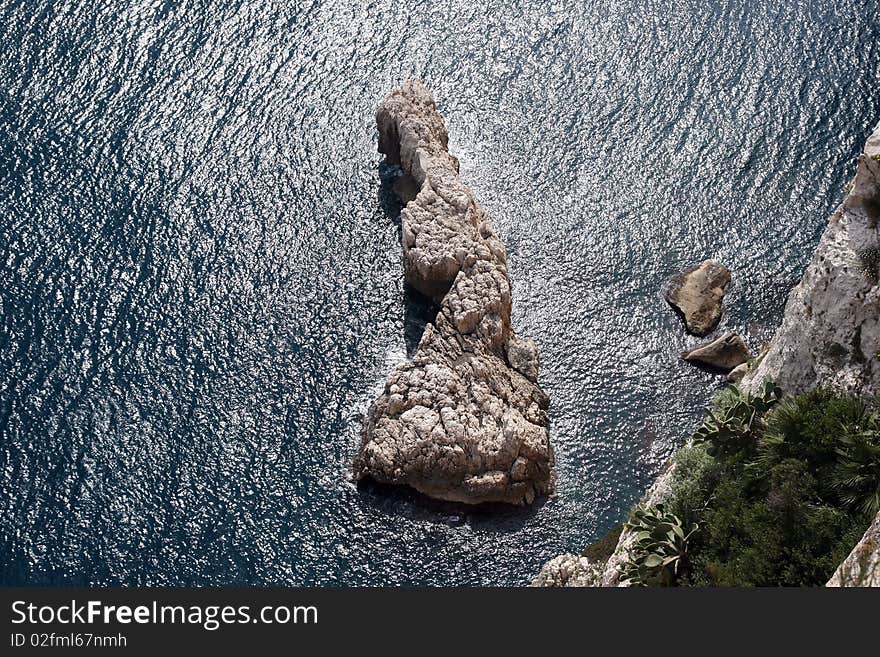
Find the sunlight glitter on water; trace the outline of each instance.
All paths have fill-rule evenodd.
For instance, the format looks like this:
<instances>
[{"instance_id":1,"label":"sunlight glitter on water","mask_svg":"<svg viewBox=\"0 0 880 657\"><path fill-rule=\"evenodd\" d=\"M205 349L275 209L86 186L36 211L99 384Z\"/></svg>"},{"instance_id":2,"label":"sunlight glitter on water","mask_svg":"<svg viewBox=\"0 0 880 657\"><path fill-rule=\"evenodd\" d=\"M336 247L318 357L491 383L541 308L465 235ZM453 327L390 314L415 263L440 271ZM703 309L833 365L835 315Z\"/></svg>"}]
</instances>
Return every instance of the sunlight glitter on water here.
<instances>
[{"instance_id":1,"label":"sunlight glitter on water","mask_svg":"<svg viewBox=\"0 0 880 657\"><path fill-rule=\"evenodd\" d=\"M708 256L718 257L734 272L721 329L738 330L755 349L770 336L851 170L852 160L878 115L877 2L764 3L574 2L378 2L250 3L228 0L206 8L148 3L17 3L0 7L0 286L3 308L0 342L0 552L5 583L298 584L523 584L558 552L578 550L618 521L693 427L719 379L679 363L678 353L694 343L660 297L669 275ZM382 189L373 113L382 96L411 74L423 77L434 91L465 178L507 245L517 330L541 346L542 385L551 396L551 435L557 454L558 496L532 509L485 515L423 504L404 491L356 490L347 475L363 414L393 365L404 357L424 318L407 307L394 203Z\"/></svg>"}]
</instances>

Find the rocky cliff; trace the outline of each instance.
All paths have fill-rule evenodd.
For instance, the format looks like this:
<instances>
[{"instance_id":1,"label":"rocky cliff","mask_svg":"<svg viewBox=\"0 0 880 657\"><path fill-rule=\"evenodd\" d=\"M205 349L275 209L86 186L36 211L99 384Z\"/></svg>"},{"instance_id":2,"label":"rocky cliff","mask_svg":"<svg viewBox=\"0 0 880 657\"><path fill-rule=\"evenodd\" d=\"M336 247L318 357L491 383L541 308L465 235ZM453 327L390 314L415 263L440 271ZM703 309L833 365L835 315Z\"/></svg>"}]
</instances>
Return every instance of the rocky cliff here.
<instances>
[{"instance_id":1,"label":"rocky cliff","mask_svg":"<svg viewBox=\"0 0 880 657\"><path fill-rule=\"evenodd\" d=\"M794 394L818 385L835 386L863 394L875 394L880 392L880 260L880 160L880 126L877 127L859 157L855 176L843 202L832 214L820 242L802 279L789 296L782 324L757 368L745 376L743 384L755 388L766 380L774 380L785 392Z\"/></svg>"},{"instance_id":2,"label":"rocky cliff","mask_svg":"<svg viewBox=\"0 0 880 657\"><path fill-rule=\"evenodd\" d=\"M376 114L380 151L404 173L394 186L405 205L401 213L405 278L409 285L440 304L436 320L426 327L411 362L404 363L389 374L382 395L372 404L363 426L361 447L354 464L355 476L385 483L406 485L434 498L471 504L490 502L525 504L553 491L553 454L548 435L546 410L550 401L538 384L538 353L533 341L516 336L511 326L511 292L504 246L458 172L458 160L448 152L448 133L430 92L419 81L410 81L384 99Z\"/></svg>"},{"instance_id":3,"label":"rocky cliff","mask_svg":"<svg viewBox=\"0 0 880 657\"><path fill-rule=\"evenodd\" d=\"M791 293L786 306L783 322L758 366L744 378L743 385L756 389L763 381L774 380L788 393L796 393L819 385L843 388L864 395L880 394L880 262L880 127L878 123L858 160L855 175L843 202L832 215L802 280ZM879 513L869 530L829 581L828 586L880 586L880 517Z\"/></svg>"},{"instance_id":4,"label":"rocky cliff","mask_svg":"<svg viewBox=\"0 0 880 657\"><path fill-rule=\"evenodd\" d=\"M759 364L745 376L741 386L755 390L765 381L774 380L787 393L793 394L818 386L833 386L866 395L880 393L880 228L880 128L878 124L857 161L856 173L843 202L832 214L811 261L800 282L792 291L786 305L783 322ZM632 533L624 531L613 554L605 564L595 564L574 555L563 555L547 562L535 581L536 585L571 586L617 586L620 582L620 566L627 561L633 541ZM828 586L880 586L880 518L879 514L866 534L830 580ZM645 501L649 506L661 503L669 497L672 471L670 467L660 476L646 495Z\"/></svg>"}]
</instances>

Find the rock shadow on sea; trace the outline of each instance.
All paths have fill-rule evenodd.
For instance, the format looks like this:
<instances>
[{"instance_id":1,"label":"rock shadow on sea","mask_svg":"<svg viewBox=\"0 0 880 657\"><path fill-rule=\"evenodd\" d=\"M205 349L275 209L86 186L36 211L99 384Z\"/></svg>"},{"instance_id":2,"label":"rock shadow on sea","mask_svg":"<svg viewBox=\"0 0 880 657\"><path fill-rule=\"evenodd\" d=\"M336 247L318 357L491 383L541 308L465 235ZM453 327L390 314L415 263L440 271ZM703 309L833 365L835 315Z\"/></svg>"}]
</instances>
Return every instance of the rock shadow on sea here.
<instances>
[{"instance_id":1,"label":"rock shadow on sea","mask_svg":"<svg viewBox=\"0 0 880 657\"><path fill-rule=\"evenodd\" d=\"M412 360L427 324L434 322L441 306L433 299L422 294L405 281L404 286L404 339L407 359ZM402 225L401 212L405 204L398 193L405 175L399 166L391 164L384 160L378 166L380 185L378 192L378 202L385 216L394 223L397 228L398 242L401 238Z\"/></svg>"},{"instance_id":2,"label":"rock shadow on sea","mask_svg":"<svg viewBox=\"0 0 880 657\"><path fill-rule=\"evenodd\" d=\"M435 499L408 486L382 483L366 476L356 483L357 496L362 504L389 516L403 517L413 521L450 526L468 526L489 532L504 533L521 531L539 512L550 499L546 496L539 497L530 505L516 505L500 502L486 502L474 505Z\"/></svg>"}]
</instances>

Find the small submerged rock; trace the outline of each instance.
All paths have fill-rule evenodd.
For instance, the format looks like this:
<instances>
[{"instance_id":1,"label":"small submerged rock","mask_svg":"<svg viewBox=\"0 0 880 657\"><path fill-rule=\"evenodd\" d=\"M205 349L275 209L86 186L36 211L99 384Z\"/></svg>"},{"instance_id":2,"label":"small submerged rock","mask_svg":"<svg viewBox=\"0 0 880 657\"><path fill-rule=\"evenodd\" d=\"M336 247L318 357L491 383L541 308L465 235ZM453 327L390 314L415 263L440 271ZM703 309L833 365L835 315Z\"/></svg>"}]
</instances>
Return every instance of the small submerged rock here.
<instances>
[{"instance_id":1,"label":"small submerged rock","mask_svg":"<svg viewBox=\"0 0 880 657\"><path fill-rule=\"evenodd\" d=\"M729 371L747 363L751 356L747 346L739 335L732 332L728 332L717 338L706 343L701 344L692 350L682 354L682 358L687 361L700 364L721 370Z\"/></svg>"},{"instance_id":2,"label":"small submerged rock","mask_svg":"<svg viewBox=\"0 0 880 657\"><path fill-rule=\"evenodd\" d=\"M665 299L683 318L687 331L700 337L707 336L717 325L722 315L722 302L726 287L730 280L730 271L719 262L712 260L706 260L701 263L673 277L665 294Z\"/></svg>"}]
</instances>

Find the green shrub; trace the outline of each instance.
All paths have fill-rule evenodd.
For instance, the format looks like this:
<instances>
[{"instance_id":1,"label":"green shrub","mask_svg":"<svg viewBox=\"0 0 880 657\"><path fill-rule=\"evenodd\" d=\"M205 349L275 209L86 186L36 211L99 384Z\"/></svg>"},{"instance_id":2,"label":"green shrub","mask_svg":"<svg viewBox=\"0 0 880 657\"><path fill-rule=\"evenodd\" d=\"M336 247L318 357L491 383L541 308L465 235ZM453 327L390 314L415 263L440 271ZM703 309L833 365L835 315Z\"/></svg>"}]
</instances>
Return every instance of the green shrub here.
<instances>
[{"instance_id":1,"label":"green shrub","mask_svg":"<svg viewBox=\"0 0 880 657\"><path fill-rule=\"evenodd\" d=\"M621 577L622 581L637 586L671 586L676 584L677 579L685 573L688 567L688 544L697 527L692 527L686 530L678 517L664 510L663 505L645 507L640 505L634 509L626 528L635 534L635 543L631 551L629 561L625 564Z\"/></svg>"},{"instance_id":2,"label":"green shrub","mask_svg":"<svg viewBox=\"0 0 880 657\"><path fill-rule=\"evenodd\" d=\"M675 493L667 502L666 507L670 512L681 518L685 526L696 524L699 520L711 498L712 493L720 482L724 474L722 465L707 452L707 444L692 442L681 448L675 457L670 487Z\"/></svg>"},{"instance_id":3,"label":"green shrub","mask_svg":"<svg viewBox=\"0 0 880 657\"><path fill-rule=\"evenodd\" d=\"M850 515L843 511L817 501L817 483L801 460L789 459L776 464L771 472L766 492L756 495L746 477L727 479L716 488L712 503L703 516L699 541L692 546L693 564L691 584L718 586L814 586L824 584L864 530L864 525L855 523Z\"/></svg>"},{"instance_id":4,"label":"green shrub","mask_svg":"<svg viewBox=\"0 0 880 657\"><path fill-rule=\"evenodd\" d=\"M734 384L715 397L715 408L707 410L708 416L693 436L694 442L708 442L707 452L713 456L732 457L752 450L757 436L762 427L762 417L779 399L781 392L773 383L766 383L756 396L744 391Z\"/></svg>"},{"instance_id":5,"label":"green shrub","mask_svg":"<svg viewBox=\"0 0 880 657\"><path fill-rule=\"evenodd\" d=\"M812 586L824 584L864 531L870 517L880 509L880 418L866 403L854 397L827 390L816 390L778 402L779 389L769 384L754 397L733 387L715 397L715 406L693 440L677 454L671 482L672 494L665 507L684 527L699 523L699 533L689 533L682 569L660 582L684 585L784 586ZM639 580L638 558L628 569ZM645 550L638 554L642 561L652 552Z\"/></svg>"},{"instance_id":6,"label":"green shrub","mask_svg":"<svg viewBox=\"0 0 880 657\"><path fill-rule=\"evenodd\" d=\"M816 389L784 400L768 416L764 432L759 442L758 453L753 469L756 477L765 478L773 465L784 459L794 458L804 461L810 470L818 479L826 494L831 483L831 475L838 462L838 451L841 446L841 437L854 428L863 426L870 416L867 407L859 398L824 389Z\"/></svg>"},{"instance_id":7,"label":"green shrub","mask_svg":"<svg viewBox=\"0 0 880 657\"><path fill-rule=\"evenodd\" d=\"M872 414L862 431L853 431L842 436L839 442L840 446L837 451L839 459L831 477L831 486L845 506L852 511L870 518L880 512L880 428L877 416Z\"/></svg>"}]
</instances>

